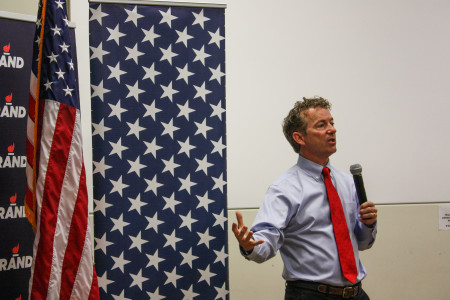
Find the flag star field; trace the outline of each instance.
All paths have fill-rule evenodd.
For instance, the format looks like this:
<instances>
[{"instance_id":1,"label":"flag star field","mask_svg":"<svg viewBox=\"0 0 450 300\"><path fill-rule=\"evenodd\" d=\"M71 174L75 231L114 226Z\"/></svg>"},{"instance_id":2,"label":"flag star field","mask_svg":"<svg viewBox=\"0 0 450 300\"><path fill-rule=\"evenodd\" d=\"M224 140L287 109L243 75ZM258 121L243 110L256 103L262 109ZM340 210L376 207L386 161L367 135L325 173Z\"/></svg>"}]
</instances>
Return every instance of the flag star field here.
<instances>
[{"instance_id":1,"label":"flag star field","mask_svg":"<svg viewBox=\"0 0 450 300\"><path fill-rule=\"evenodd\" d=\"M95 3L90 2L90 44L94 201L95 262L102 299L228 299L228 270L226 184L225 43L224 8L213 8Z\"/></svg>"}]
</instances>

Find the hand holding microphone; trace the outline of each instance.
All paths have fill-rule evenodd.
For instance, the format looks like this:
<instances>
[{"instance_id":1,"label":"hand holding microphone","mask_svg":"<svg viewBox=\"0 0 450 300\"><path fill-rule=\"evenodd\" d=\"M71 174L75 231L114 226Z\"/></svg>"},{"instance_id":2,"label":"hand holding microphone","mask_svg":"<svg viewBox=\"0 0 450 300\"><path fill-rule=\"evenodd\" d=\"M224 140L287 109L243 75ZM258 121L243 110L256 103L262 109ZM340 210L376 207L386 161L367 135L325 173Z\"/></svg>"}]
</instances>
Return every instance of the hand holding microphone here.
<instances>
[{"instance_id":1,"label":"hand holding microphone","mask_svg":"<svg viewBox=\"0 0 450 300\"><path fill-rule=\"evenodd\" d=\"M362 166L359 164L355 164L350 166L350 172L352 173L357 193L359 199L360 207L360 221L369 226L373 225L377 220L377 209L373 203L367 200L366 192L365 191L364 184L362 176Z\"/></svg>"}]
</instances>

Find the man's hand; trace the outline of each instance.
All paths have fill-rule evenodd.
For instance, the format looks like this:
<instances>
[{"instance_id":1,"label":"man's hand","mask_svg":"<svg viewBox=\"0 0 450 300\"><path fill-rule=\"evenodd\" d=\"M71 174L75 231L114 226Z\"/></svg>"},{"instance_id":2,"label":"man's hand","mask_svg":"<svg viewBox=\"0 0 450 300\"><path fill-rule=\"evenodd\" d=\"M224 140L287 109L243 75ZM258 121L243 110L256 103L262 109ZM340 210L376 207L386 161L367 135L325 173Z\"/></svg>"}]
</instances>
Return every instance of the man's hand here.
<instances>
[{"instance_id":1,"label":"man's hand","mask_svg":"<svg viewBox=\"0 0 450 300\"><path fill-rule=\"evenodd\" d=\"M254 247L264 242L263 240L255 241L252 239L253 233L252 231L249 231L248 227L244 225L242 214L238 211L236 211L236 216L238 223L239 224L233 223L232 226L232 231L234 232L235 236L239 243L239 244L245 251L250 252L252 251Z\"/></svg>"},{"instance_id":2,"label":"man's hand","mask_svg":"<svg viewBox=\"0 0 450 300\"><path fill-rule=\"evenodd\" d=\"M377 209L374 204L374 203L369 201L362 204L361 203L360 210L360 221L366 225L369 226L373 225L377 220Z\"/></svg>"}]
</instances>

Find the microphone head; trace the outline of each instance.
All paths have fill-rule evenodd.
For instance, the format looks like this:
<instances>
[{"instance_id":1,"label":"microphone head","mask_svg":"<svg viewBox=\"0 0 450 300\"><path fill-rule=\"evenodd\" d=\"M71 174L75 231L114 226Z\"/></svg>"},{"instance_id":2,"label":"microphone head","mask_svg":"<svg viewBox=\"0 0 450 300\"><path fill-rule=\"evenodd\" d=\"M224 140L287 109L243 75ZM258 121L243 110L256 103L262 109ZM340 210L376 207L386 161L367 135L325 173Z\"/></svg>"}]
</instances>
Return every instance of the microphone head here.
<instances>
[{"instance_id":1,"label":"microphone head","mask_svg":"<svg viewBox=\"0 0 450 300\"><path fill-rule=\"evenodd\" d=\"M350 166L350 171L352 175L361 175L362 171L362 166L359 164L354 164Z\"/></svg>"}]
</instances>

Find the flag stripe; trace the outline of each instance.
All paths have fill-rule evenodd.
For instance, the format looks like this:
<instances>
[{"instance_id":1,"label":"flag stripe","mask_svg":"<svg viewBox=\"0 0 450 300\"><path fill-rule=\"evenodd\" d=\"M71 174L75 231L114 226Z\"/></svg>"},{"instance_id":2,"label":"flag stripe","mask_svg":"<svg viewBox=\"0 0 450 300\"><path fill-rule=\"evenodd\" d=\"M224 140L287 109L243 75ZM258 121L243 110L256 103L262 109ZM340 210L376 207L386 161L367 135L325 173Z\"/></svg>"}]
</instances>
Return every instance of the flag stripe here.
<instances>
[{"instance_id":1,"label":"flag stripe","mask_svg":"<svg viewBox=\"0 0 450 300\"><path fill-rule=\"evenodd\" d=\"M39 230L41 234L36 257L36 267L40 270L39 274L34 273L34 282L41 282L37 287L40 289L38 294L46 295L49 288L49 283L52 266L52 263L55 257L54 248L54 240L57 221L62 184L66 170L66 166L70 148L66 146L71 144L70 140L72 136L74 120L75 117L73 111L68 109L56 102L51 102L47 101L45 112L50 112L43 118L43 135L49 133L47 125L55 124L54 131L51 137L42 137L41 142L41 154L40 165L43 165L42 161L48 157L48 164L46 170L41 170L44 176L40 174L39 178L45 178L45 182L41 199L40 226ZM49 148L49 155L43 153ZM59 106L59 109L52 109L55 105ZM37 187L38 192L40 187Z\"/></svg>"}]
</instances>

